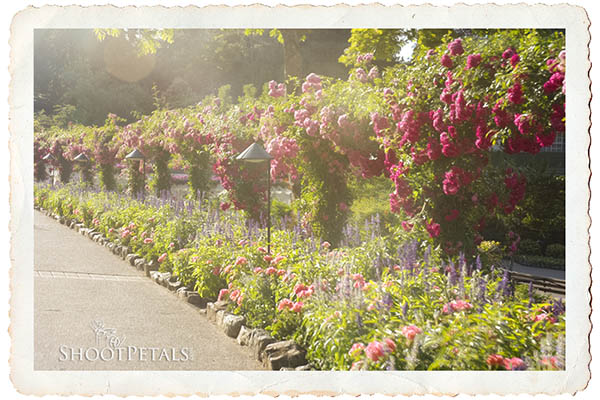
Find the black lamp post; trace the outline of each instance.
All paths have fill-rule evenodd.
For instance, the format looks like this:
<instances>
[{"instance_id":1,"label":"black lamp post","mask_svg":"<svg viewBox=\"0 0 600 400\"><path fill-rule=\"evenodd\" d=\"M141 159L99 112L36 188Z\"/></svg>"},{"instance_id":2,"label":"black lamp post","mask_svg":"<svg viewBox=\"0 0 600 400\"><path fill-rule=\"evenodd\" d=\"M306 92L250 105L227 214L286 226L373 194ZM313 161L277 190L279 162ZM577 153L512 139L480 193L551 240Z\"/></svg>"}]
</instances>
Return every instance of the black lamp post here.
<instances>
[{"instance_id":1,"label":"black lamp post","mask_svg":"<svg viewBox=\"0 0 600 400\"><path fill-rule=\"evenodd\" d=\"M270 169L271 161L273 158L260 144L256 142L252 144L236 157L237 160L241 160L246 162L257 163L267 161L267 209L267 251L270 255L270 232L271 228L270 207L271 207L270 194L271 189L270 184Z\"/></svg>"},{"instance_id":2,"label":"black lamp post","mask_svg":"<svg viewBox=\"0 0 600 400\"><path fill-rule=\"evenodd\" d=\"M54 168L51 163L53 161L55 161L55 157L50 153L48 153L41 159L44 160L46 162L48 162L51 167L50 172L50 183L53 187L54 181Z\"/></svg>"},{"instance_id":3,"label":"black lamp post","mask_svg":"<svg viewBox=\"0 0 600 400\"><path fill-rule=\"evenodd\" d=\"M126 155L125 159L135 161L140 161L142 164L143 175L142 188L142 194L145 198L145 157L136 147L132 152L127 155Z\"/></svg>"},{"instance_id":4,"label":"black lamp post","mask_svg":"<svg viewBox=\"0 0 600 400\"><path fill-rule=\"evenodd\" d=\"M76 162L80 165L80 183L84 182L83 181L83 178L84 168L90 161L90 160L87 155L83 154L85 153L81 153L72 160Z\"/></svg>"}]
</instances>

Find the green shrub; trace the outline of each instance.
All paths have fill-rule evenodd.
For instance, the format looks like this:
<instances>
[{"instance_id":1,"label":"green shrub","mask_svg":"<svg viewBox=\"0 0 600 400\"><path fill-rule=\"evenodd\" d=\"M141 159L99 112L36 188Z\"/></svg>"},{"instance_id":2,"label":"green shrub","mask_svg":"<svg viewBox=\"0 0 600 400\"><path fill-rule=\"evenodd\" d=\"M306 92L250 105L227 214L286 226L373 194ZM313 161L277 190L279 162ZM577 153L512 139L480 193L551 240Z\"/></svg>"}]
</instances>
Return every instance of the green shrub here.
<instances>
[{"instance_id":1,"label":"green shrub","mask_svg":"<svg viewBox=\"0 0 600 400\"><path fill-rule=\"evenodd\" d=\"M563 259L544 256L530 255L515 255L514 261L520 264L527 266L546 268L557 269L563 269L565 265L565 261L563 257Z\"/></svg>"},{"instance_id":2,"label":"green shrub","mask_svg":"<svg viewBox=\"0 0 600 400\"><path fill-rule=\"evenodd\" d=\"M551 244L546 247L545 255L549 257L558 258L565 258L565 246L561 244Z\"/></svg>"},{"instance_id":3,"label":"green shrub","mask_svg":"<svg viewBox=\"0 0 600 400\"><path fill-rule=\"evenodd\" d=\"M275 221L292 217L292 210L291 206L285 203L275 199L272 199L271 206L271 218Z\"/></svg>"},{"instance_id":4,"label":"green shrub","mask_svg":"<svg viewBox=\"0 0 600 400\"><path fill-rule=\"evenodd\" d=\"M520 241L518 249L518 253L521 254L541 256L542 254L541 246L540 246L539 242L529 239L524 239Z\"/></svg>"},{"instance_id":5,"label":"green shrub","mask_svg":"<svg viewBox=\"0 0 600 400\"><path fill-rule=\"evenodd\" d=\"M542 243L542 247L554 243L564 243L565 237L565 176L555 176L549 173L544 167L543 161L533 156L529 162L530 167L527 173L527 187L524 200L517 207L514 214L516 225L512 227L524 239L534 239ZM541 256L541 252L535 254Z\"/></svg>"},{"instance_id":6,"label":"green shrub","mask_svg":"<svg viewBox=\"0 0 600 400\"><path fill-rule=\"evenodd\" d=\"M379 216L383 229L387 226L396 224L399 220L398 216L390 211L389 200L389 192L393 191L393 185L389 180L383 176L369 179L363 179L357 178L351 182L350 188L354 199L350 208L352 214L350 220L360 226L364 226L365 222L370 220L374 217Z\"/></svg>"},{"instance_id":7,"label":"green shrub","mask_svg":"<svg viewBox=\"0 0 600 400\"><path fill-rule=\"evenodd\" d=\"M478 247L478 251L481 258L482 264L486 266L499 266L501 261L503 257L503 253L502 248L500 242L496 241L482 241Z\"/></svg>"}]
</instances>

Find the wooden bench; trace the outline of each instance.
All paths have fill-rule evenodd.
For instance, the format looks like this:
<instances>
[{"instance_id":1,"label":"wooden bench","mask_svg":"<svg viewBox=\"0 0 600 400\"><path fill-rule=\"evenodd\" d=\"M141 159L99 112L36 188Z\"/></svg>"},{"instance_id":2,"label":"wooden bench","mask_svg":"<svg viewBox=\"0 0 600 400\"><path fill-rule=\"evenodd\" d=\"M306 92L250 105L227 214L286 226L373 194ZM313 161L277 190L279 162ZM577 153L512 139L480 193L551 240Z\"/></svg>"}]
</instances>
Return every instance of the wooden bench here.
<instances>
[{"instance_id":1,"label":"wooden bench","mask_svg":"<svg viewBox=\"0 0 600 400\"><path fill-rule=\"evenodd\" d=\"M556 279L539 276L518 272L513 271L509 271L511 280L515 283L521 283L529 285L529 283L532 283L533 289L549 293L565 296L565 280Z\"/></svg>"}]
</instances>

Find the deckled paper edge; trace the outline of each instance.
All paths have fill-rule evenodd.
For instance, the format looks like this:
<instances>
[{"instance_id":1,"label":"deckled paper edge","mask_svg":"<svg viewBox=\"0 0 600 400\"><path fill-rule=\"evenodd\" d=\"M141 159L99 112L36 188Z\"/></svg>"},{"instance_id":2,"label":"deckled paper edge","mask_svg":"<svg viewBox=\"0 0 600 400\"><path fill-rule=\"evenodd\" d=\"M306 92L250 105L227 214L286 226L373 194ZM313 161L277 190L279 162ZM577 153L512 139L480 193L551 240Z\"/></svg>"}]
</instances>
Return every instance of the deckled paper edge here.
<instances>
[{"instance_id":1,"label":"deckled paper edge","mask_svg":"<svg viewBox=\"0 0 600 400\"><path fill-rule=\"evenodd\" d=\"M247 394L288 395L305 394L326 395L378 393L382 394L527 393L573 393L584 388L589 380L589 354L591 275L567 267L567 369L563 372L390 372L211 372L133 371L121 372L33 371L32 344L33 276L33 206L32 177L33 124L32 83L33 70L32 47L32 27L164 26L168 24L177 27L246 27L395 27L401 19L418 28L418 13L429 15L420 27L484 27L483 20L492 21L495 27L567 27L568 60L567 77L567 220L567 265L587 265L590 272L589 216L590 180L589 157L590 101L589 20L583 8L574 6L488 5L479 6L383 6L379 5L320 7L313 6L273 7L260 5L231 7L220 6L203 8L192 7L58 7L29 8L15 15L11 29L10 145L11 155L11 312L11 380L22 393L38 394L59 393L138 395L145 394ZM541 18L546 13L560 14L560 18L550 15L553 26L540 24ZM522 16L535 9L535 22L523 25ZM486 11L502 9L503 16L480 15ZM277 15L286 15L290 20L283 26ZM396 14L415 11L411 18ZM509 20L505 18L518 9L520 13ZM222 381L228 381L230 390L223 390ZM587 187L587 198L581 195L581 187ZM153 16L132 15L140 11ZM260 13L260 18L250 18L253 13ZM508 379L512 388L503 387ZM385 7L385 15L376 14ZM520 385L527 390L513 390ZM479 388L473 388L476 377Z\"/></svg>"}]
</instances>

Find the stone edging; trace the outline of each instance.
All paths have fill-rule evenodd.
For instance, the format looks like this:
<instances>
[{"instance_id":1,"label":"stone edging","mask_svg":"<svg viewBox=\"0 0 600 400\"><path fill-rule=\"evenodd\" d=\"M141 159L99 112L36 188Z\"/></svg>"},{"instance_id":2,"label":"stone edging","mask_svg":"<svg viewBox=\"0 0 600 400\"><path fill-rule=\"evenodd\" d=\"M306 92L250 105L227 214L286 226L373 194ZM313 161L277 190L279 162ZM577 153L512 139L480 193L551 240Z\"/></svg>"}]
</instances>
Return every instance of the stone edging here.
<instances>
[{"instance_id":1,"label":"stone edging","mask_svg":"<svg viewBox=\"0 0 600 400\"><path fill-rule=\"evenodd\" d=\"M181 300L199 308L202 314L219 328L228 336L235 339L240 346L248 346L252 349L254 356L267 370L298 371L307 371L315 369L307 363L305 350L292 340L282 341L276 341L266 330L249 328L245 324L245 317L233 314L226 311L228 303L224 301L211 302L204 298L200 297L198 293L186 287L170 273L162 273L158 271L158 264L154 260L149 263L140 255L132 253L130 248L112 242L102 234L91 228L86 228L84 224L73 221L38 207L33 208L55 219L62 224L87 237L110 250L114 254L126 261L133 267L141 271L156 283L167 288Z\"/></svg>"}]
</instances>

